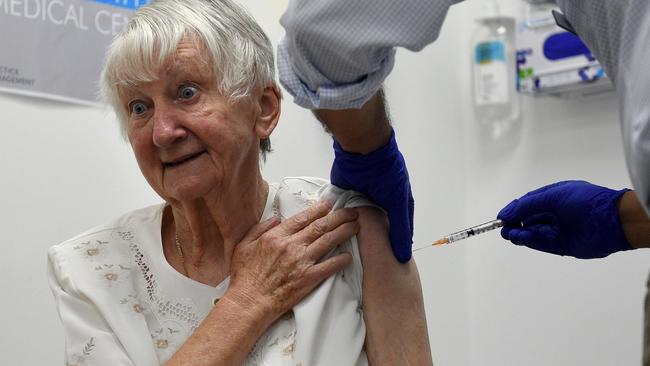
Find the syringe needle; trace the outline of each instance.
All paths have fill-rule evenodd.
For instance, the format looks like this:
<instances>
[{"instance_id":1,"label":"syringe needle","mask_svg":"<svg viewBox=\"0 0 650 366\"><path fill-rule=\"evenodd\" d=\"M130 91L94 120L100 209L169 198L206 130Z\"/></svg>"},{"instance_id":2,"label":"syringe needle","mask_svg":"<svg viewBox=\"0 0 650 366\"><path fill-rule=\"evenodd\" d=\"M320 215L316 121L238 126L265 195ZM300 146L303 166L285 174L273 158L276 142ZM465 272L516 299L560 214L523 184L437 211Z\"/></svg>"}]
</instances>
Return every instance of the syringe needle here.
<instances>
[{"instance_id":1,"label":"syringe needle","mask_svg":"<svg viewBox=\"0 0 650 366\"><path fill-rule=\"evenodd\" d=\"M431 246L436 246L443 245L449 243L449 241L447 238L443 238L438 240L432 244L427 246L414 249L413 252L415 252L419 251L423 249L429 248Z\"/></svg>"},{"instance_id":2,"label":"syringe needle","mask_svg":"<svg viewBox=\"0 0 650 366\"><path fill-rule=\"evenodd\" d=\"M429 246L424 246L426 247L422 247L414 249L413 252L415 252L431 247Z\"/></svg>"}]
</instances>

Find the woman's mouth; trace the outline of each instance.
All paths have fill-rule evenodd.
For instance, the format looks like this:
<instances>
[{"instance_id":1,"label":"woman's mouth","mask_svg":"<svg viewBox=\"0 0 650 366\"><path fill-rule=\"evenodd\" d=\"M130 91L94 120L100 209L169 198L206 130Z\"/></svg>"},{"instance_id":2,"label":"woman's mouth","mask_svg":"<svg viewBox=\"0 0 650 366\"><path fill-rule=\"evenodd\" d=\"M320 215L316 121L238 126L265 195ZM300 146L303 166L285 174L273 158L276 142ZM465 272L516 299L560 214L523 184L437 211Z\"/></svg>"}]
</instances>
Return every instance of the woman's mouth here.
<instances>
[{"instance_id":1,"label":"woman's mouth","mask_svg":"<svg viewBox=\"0 0 650 366\"><path fill-rule=\"evenodd\" d=\"M172 161L163 164L165 168L173 168L194 160L198 157L204 153L204 151L202 151L195 153L186 155Z\"/></svg>"}]
</instances>

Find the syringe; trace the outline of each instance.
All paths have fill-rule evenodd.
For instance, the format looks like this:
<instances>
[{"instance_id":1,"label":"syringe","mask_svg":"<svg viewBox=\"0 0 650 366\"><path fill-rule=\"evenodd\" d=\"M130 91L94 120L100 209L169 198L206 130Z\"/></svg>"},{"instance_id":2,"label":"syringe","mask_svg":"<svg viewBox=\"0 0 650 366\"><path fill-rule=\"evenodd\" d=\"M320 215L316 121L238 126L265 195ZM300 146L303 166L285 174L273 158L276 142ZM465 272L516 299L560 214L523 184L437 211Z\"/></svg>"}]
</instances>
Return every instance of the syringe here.
<instances>
[{"instance_id":1,"label":"syringe","mask_svg":"<svg viewBox=\"0 0 650 366\"><path fill-rule=\"evenodd\" d=\"M480 234L502 227L504 224L502 220L497 219L497 220L490 221L476 226L474 226L446 236L438 240L431 245L435 246L446 244L461 240ZM424 247L413 250L416 251L426 248Z\"/></svg>"}]
</instances>

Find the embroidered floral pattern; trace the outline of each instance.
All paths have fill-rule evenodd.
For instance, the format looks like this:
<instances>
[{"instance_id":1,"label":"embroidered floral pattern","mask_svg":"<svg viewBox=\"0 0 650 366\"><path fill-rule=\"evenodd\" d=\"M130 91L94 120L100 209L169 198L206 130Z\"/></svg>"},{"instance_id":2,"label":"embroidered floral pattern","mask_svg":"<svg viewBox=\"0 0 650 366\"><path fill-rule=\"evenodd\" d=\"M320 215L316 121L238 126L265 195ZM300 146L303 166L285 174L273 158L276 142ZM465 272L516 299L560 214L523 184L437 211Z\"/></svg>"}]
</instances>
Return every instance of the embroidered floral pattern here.
<instances>
[{"instance_id":1,"label":"embroidered floral pattern","mask_svg":"<svg viewBox=\"0 0 650 366\"><path fill-rule=\"evenodd\" d=\"M87 362L93 351L95 348L94 338L91 337L86 343L80 353L75 353L71 355L65 365L66 366L84 366L89 364Z\"/></svg>"},{"instance_id":2,"label":"embroidered floral pattern","mask_svg":"<svg viewBox=\"0 0 650 366\"><path fill-rule=\"evenodd\" d=\"M130 273L130 267L122 265L106 264L94 266L94 270L98 273L99 278L110 287L115 286L120 283L124 282L128 277Z\"/></svg>"},{"instance_id":3,"label":"embroidered floral pattern","mask_svg":"<svg viewBox=\"0 0 650 366\"><path fill-rule=\"evenodd\" d=\"M170 322L166 322L165 325L151 333L152 340L154 348L159 357L160 360L167 360L177 351L188 336L174 321Z\"/></svg>"},{"instance_id":4,"label":"embroidered floral pattern","mask_svg":"<svg viewBox=\"0 0 650 366\"><path fill-rule=\"evenodd\" d=\"M293 363L293 357L295 349L296 330L295 321L293 316L293 312L289 311L268 329L266 333L258 340L242 366L263 366L268 364L264 360L274 359L277 360L281 359Z\"/></svg>"},{"instance_id":5,"label":"embroidered floral pattern","mask_svg":"<svg viewBox=\"0 0 650 366\"><path fill-rule=\"evenodd\" d=\"M129 308L130 308L133 313L137 314L141 314L147 309L140 301L137 297L136 295L130 294L120 300L120 305L125 305Z\"/></svg>"},{"instance_id":6,"label":"embroidered floral pattern","mask_svg":"<svg viewBox=\"0 0 650 366\"><path fill-rule=\"evenodd\" d=\"M73 245L73 249L78 252L82 256L91 260L102 258L106 245L110 243L108 241L94 240L95 241L88 240L90 241L81 242L74 246Z\"/></svg>"}]
</instances>

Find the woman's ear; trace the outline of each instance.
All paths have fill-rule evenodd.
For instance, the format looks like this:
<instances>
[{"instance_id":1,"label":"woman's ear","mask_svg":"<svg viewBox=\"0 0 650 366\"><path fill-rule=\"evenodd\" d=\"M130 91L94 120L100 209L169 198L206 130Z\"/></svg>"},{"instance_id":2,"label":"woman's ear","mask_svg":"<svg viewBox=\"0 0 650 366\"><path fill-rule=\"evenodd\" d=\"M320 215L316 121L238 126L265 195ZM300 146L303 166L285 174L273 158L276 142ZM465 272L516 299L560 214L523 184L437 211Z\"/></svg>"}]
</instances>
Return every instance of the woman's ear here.
<instances>
[{"instance_id":1,"label":"woman's ear","mask_svg":"<svg viewBox=\"0 0 650 366\"><path fill-rule=\"evenodd\" d=\"M258 97L259 108L261 109L255 124L255 131L260 139L268 138L276 127L279 120L281 109L281 91L275 86L267 86L262 91Z\"/></svg>"}]
</instances>

